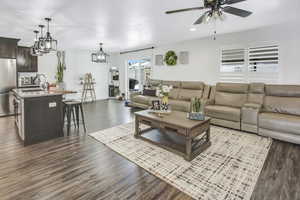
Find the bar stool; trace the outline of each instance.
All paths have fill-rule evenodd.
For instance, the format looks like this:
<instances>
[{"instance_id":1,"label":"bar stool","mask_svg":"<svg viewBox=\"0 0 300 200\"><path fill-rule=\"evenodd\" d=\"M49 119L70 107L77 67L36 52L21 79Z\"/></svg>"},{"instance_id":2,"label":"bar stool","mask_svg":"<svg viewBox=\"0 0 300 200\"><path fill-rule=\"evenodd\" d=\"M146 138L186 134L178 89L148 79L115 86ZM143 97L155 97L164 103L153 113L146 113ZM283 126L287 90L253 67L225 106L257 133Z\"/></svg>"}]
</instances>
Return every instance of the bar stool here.
<instances>
[{"instance_id":1,"label":"bar stool","mask_svg":"<svg viewBox=\"0 0 300 200\"><path fill-rule=\"evenodd\" d=\"M83 108L82 103L83 102L71 100L67 100L63 102L64 104L64 109L63 114L64 114L63 118L64 120L66 115L67 117L67 135L69 135L71 124L71 114L73 119L73 121L76 129L76 126L79 130L80 121L79 112L80 110L81 117L81 121L83 125L84 131L86 134L86 128L85 124Z\"/></svg>"}]
</instances>

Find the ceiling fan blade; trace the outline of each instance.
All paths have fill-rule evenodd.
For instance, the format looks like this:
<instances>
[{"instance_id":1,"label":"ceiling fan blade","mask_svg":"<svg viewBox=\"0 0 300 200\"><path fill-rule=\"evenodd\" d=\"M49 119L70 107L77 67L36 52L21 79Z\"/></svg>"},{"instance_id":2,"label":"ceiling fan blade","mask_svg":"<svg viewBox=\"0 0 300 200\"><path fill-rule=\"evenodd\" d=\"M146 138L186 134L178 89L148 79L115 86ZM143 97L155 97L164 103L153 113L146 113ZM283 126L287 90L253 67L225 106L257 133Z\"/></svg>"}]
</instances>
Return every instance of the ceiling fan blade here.
<instances>
[{"instance_id":1,"label":"ceiling fan blade","mask_svg":"<svg viewBox=\"0 0 300 200\"><path fill-rule=\"evenodd\" d=\"M242 2L247 0L225 0L223 4L230 4L228 5L233 4L237 3Z\"/></svg>"},{"instance_id":2,"label":"ceiling fan blade","mask_svg":"<svg viewBox=\"0 0 300 200\"><path fill-rule=\"evenodd\" d=\"M208 11L204 13L200 18L195 21L194 25L197 25L203 23L203 19L204 20L206 16L209 11Z\"/></svg>"},{"instance_id":3,"label":"ceiling fan blade","mask_svg":"<svg viewBox=\"0 0 300 200\"><path fill-rule=\"evenodd\" d=\"M236 15L242 17L247 17L252 14L252 12L244 10L229 6L225 6L227 7L223 7L222 10L227 13L234 15Z\"/></svg>"},{"instance_id":4,"label":"ceiling fan blade","mask_svg":"<svg viewBox=\"0 0 300 200\"><path fill-rule=\"evenodd\" d=\"M167 11L166 14L171 14L181 12L191 11L196 10L201 10L205 8L203 7L195 7L191 8L181 9L177 10Z\"/></svg>"}]
</instances>

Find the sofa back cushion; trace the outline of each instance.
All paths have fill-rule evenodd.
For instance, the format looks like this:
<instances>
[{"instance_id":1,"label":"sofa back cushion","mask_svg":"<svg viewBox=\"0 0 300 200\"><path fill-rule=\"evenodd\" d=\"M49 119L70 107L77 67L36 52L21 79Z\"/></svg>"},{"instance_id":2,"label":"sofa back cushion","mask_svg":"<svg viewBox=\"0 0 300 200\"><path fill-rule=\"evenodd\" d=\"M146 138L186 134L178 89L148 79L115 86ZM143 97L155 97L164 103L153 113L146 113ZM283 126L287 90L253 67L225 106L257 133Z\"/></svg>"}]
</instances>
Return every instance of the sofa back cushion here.
<instances>
[{"instance_id":1,"label":"sofa back cushion","mask_svg":"<svg viewBox=\"0 0 300 200\"><path fill-rule=\"evenodd\" d=\"M198 90L203 90L205 86L206 85L202 82L198 81L182 81L181 84L181 88L183 89Z\"/></svg>"},{"instance_id":2,"label":"sofa back cushion","mask_svg":"<svg viewBox=\"0 0 300 200\"><path fill-rule=\"evenodd\" d=\"M158 87L162 82L161 80L151 79L149 81L150 88L154 89Z\"/></svg>"},{"instance_id":3,"label":"sofa back cushion","mask_svg":"<svg viewBox=\"0 0 300 200\"><path fill-rule=\"evenodd\" d=\"M198 97L198 98L202 98L205 85L203 82L197 81L185 81L181 82L181 87L179 93L178 99L180 100L189 101L193 98Z\"/></svg>"},{"instance_id":4,"label":"sofa back cushion","mask_svg":"<svg viewBox=\"0 0 300 200\"><path fill-rule=\"evenodd\" d=\"M216 92L215 97L215 104L218 105L234 107L241 107L246 103L247 99L247 94L228 93L223 92Z\"/></svg>"},{"instance_id":5,"label":"sofa back cushion","mask_svg":"<svg viewBox=\"0 0 300 200\"><path fill-rule=\"evenodd\" d=\"M263 83L252 83L249 85L249 89L248 98L247 102L252 103L263 104L265 93L265 84Z\"/></svg>"},{"instance_id":6,"label":"sofa back cushion","mask_svg":"<svg viewBox=\"0 0 300 200\"><path fill-rule=\"evenodd\" d=\"M202 98L203 94L203 90L198 90L184 89L180 89L179 94L179 98L177 99L182 100L189 101L193 98L198 97L198 98Z\"/></svg>"},{"instance_id":7,"label":"sofa back cushion","mask_svg":"<svg viewBox=\"0 0 300 200\"><path fill-rule=\"evenodd\" d=\"M265 97L263 109L267 112L272 112L286 114L296 115L300 115L300 86L290 85L266 85L266 97Z\"/></svg>"},{"instance_id":8,"label":"sofa back cushion","mask_svg":"<svg viewBox=\"0 0 300 200\"><path fill-rule=\"evenodd\" d=\"M218 83L216 87L215 100L215 104L218 105L228 106L235 107L242 107L245 102L246 104L247 99L248 89L248 84L238 83Z\"/></svg>"},{"instance_id":9,"label":"sofa back cushion","mask_svg":"<svg viewBox=\"0 0 300 200\"><path fill-rule=\"evenodd\" d=\"M265 97L264 106L264 111L269 112L279 113L286 114L296 115L300 115L300 98L298 97L285 97L271 96L267 96Z\"/></svg>"},{"instance_id":10,"label":"sofa back cushion","mask_svg":"<svg viewBox=\"0 0 300 200\"><path fill-rule=\"evenodd\" d=\"M181 82L179 81L169 81L163 80L162 83L162 85L173 86L173 88L180 88L181 84Z\"/></svg>"},{"instance_id":11,"label":"sofa back cushion","mask_svg":"<svg viewBox=\"0 0 300 200\"><path fill-rule=\"evenodd\" d=\"M272 96L289 97L300 97L300 85L266 85L265 88L266 96Z\"/></svg>"},{"instance_id":12,"label":"sofa back cushion","mask_svg":"<svg viewBox=\"0 0 300 200\"><path fill-rule=\"evenodd\" d=\"M179 98L179 94L180 90L179 88L175 88L171 89L171 90L169 94L169 98L172 99L178 99Z\"/></svg>"}]
</instances>

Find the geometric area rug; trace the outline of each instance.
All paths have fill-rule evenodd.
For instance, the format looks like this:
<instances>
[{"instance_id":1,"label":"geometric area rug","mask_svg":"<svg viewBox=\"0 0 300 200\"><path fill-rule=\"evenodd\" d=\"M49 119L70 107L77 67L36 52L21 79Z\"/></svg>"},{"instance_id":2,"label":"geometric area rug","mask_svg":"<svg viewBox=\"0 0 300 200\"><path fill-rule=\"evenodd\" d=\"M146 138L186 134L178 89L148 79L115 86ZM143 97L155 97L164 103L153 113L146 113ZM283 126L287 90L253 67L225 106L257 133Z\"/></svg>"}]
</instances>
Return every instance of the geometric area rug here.
<instances>
[{"instance_id":1,"label":"geometric area rug","mask_svg":"<svg viewBox=\"0 0 300 200\"><path fill-rule=\"evenodd\" d=\"M155 176L175 187L181 191L196 199L203 200L249 200L262 169L272 143L271 139L252 134L246 133L240 131L213 126L211 128L211 146L206 150L190 162L186 161L180 156L142 140L134 138L134 122L126 124L89 134L90 136L144 169Z\"/></svg>"}]
</instances>

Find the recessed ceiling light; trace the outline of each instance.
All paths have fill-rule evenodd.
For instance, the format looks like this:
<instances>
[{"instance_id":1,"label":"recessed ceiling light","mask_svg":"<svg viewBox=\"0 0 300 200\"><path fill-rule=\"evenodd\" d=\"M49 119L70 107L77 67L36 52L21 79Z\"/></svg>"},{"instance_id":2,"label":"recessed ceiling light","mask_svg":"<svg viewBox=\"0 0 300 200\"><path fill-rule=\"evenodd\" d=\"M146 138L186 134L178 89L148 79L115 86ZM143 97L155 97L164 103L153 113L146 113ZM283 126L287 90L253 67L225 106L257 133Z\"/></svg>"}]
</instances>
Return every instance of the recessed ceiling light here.
<instances>
[{"instance_id":1,"label":"recessed ceiling light","mask_svg":"<svg viewBox=\"0 0 300 200\"><path fill-rule=\"evenodd\" d=\"M197 30L195 27L190 28L189 30L193 32Z\"/></svg>"}]
</instances>

